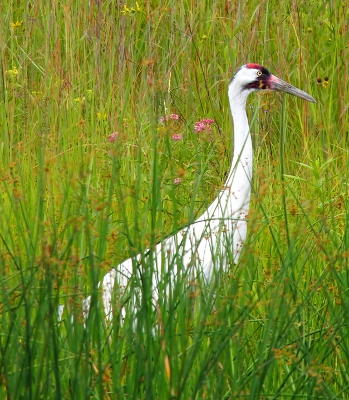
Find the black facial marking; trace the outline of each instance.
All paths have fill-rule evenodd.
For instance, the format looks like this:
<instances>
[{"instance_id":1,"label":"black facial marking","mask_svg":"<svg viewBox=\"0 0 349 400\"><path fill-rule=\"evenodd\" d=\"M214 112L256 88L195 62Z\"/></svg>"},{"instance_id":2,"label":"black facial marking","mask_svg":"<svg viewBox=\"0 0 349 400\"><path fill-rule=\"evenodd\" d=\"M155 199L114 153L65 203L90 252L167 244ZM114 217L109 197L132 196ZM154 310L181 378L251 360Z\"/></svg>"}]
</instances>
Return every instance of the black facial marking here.
<instances>
[{"instance_id":1,"label":"black facial marking","mask_svg":"<svg viewBox=\"0 0 349 400\"><path fill-rule=\"evenodd\" d=\"M270 76L270 72L264 67L263 66L260 70L262 73L261 77L264 75L268 77Z\"/></svg>"},{"instance_id":2,"label":"black facial marking","mask_svg":"<svg viewBox=\"0 0 349 400\"><path fill-rule=\"evenodd\" d=\"M270 86L269 79L271 75L269 71L266 68L262 67L258 70L263 74L259 75L256 76L256 80L246 85L245 85L243 89L265 90L271 89L270 88Z\"/></svg>"}]
</instances>

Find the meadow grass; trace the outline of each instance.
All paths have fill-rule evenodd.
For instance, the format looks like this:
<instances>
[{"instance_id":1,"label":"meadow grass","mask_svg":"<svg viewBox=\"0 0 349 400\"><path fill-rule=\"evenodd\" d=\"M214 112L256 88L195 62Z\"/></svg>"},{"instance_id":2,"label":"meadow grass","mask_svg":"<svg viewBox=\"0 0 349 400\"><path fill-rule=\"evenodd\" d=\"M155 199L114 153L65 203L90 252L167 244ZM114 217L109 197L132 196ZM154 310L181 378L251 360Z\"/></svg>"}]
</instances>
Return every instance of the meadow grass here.
<instances>
[{"instance_id":1,"label":"meadow grass","mask_svg":"<svg viewBox=\"0 0 349 400\"><path fill-rule=\"evenodd\" d=\"M132 399L347 399L349 391L349 304L348 159L348 8L339 1L247 1L202 2L180 1L119 3L110 1L50 2L12 2L4 0L0 7L1 92L0 269L0 398L15 399L61 398ZM281 78L310 93L319 103L314 105L295 98L275 94L251 95L248 104L255 161L248 240L238 265L215 278L209 291L198 282L174 282L168 296L161 296L155 310L151 305L150 283L154 265L144 259L142 281L132 283L142 291L137 317L129 310L122 326L115 314L112 328L105 323L97 284L104 274L123 260L150 247L200 215L212 201L223 184L231 162L232 146L232 125L227 96L227 85L236 68L248 61L261 63ZM194 123L202 118L215 119L212 135L194 133ZM91 313L85 321L80 306L86 295L92 295ZM159 118L176 113L181 119L161 124ZM59 324L56 313L58 305L65 304L63 319ZM182 135L182 140L172 140L174 134Z\"/></svg>"}]
</instances>

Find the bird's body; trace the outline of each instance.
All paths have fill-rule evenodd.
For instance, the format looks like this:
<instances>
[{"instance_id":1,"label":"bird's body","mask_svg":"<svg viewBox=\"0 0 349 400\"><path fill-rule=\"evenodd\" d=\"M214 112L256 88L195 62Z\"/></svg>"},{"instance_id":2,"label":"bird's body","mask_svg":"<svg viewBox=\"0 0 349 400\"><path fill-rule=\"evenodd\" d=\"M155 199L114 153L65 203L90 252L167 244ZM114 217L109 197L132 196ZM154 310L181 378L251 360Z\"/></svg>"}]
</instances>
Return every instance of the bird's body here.
<instances>
[{"instance_id":1,"label":"bird's body","mask_svg":"<svg viewBox=\"0 0 349 400\"><path fill-rule=\"evenodd\" d=\"M159 282L163 282L166 275L168 283L178 278L178 274L187 274L192 278L200 278L200 282L210 282L214 271L224 271L231 260L237 263L246 237L251 188L253 156L252 144L246 110L246 101L249 94L253 91L284 91L314 103L316 101L306 93L277 78L263 67L257 64L248 64L241 67L230 82L228 93L231 111L234 123L234 154L229 174L224 186L216 198L202 216L185 228L158 244L155 249L125 261L105 275L100 285L102 292L104 309L107 319L111 319L113 313L114 291L117 287L118 296L127 290L134 276L141 277L141 263L146 259L153 263L152 288L154 301L158 298L159 294L158 290ZM91 297L84 299L84 315L89 312ZM122 315L126 312L123 308Z\"/></svg>"}]
</instances>

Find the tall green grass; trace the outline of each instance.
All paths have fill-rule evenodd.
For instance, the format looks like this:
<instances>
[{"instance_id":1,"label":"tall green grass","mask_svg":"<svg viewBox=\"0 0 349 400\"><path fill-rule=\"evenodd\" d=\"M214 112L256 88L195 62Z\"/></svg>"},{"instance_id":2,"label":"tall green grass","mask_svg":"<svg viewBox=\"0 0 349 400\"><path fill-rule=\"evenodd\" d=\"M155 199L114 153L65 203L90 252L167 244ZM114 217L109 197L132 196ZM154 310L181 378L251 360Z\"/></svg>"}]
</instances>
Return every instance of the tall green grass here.
<instances>
[{"instance_id":1,"label":"tall green grass","mask_svg":"<svg viewBox=\"0 0 349 400\"><path fill-rule=\"evenodd\" d=\"M347 367L349 353L348 210L348 28L349 10L339 1L302 1L196 2L182 1L123 3L86 1L65 3L40 1L23 3L4 0L0 7L1 89L0 93L1 155L0 206L0 398L15 399L59 398L182 399L286 398L347 399L349 390ZM298 99L273 94L251 95L248 108L255 155L253 190L248 239L240 262L214 281L211 291L197 283L175 282L168 296L161 296L155 310L151 304L149 279L154 266L143 263L145 279L133 285L142 289L136 321L130 309L122 326L115 314L112 328L105 323L97 283L111 267L151 246L202 214L221 188L229 168L232 153L231 120L226 92L233 71L247 61L262 63L275 74L310 93L318 102L317 106ZM193 124L201 118L214 118L213 142L209 136L194 134ZM82 315L81 300L92 294L91 312L86 322ZM174 112L180 116L179 123L161 124L158 118ZM59 324L56 313L58 305L65 304L63 319ZM172 134L182 134L183 140L174 142ZM111 133L118 132L115 143L108 140ZM121 308L124 299L114 299Z\"/></svg>"}]
</instances>

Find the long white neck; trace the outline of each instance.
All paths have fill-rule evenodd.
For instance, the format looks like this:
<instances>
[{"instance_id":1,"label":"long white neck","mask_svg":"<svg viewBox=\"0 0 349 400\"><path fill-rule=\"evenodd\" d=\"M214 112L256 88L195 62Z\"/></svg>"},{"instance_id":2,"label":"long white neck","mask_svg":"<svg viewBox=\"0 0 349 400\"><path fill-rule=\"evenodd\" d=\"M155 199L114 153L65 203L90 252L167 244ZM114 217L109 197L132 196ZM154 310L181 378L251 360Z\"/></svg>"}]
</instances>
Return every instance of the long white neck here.
<instances>
[{"instance_id":1,"label":"long white neck","mask_svg":"<svg viewBox=\"0 0 349 400\"><path fill-rule=\"evenodd\" d=\"M252 176L253 153L252 148L252 144L246 110L246 102L248 93L236 93L236 92L233 82L229 87L228 93L231 111L234 124L234 147L233 160L225 186L230 187L232 192L239 190L246 189L250 192L250 187Z\"/></svg>"},{"instance_id":2,"label":"long white neck","mask_svg":"<svg viewBox=\"0 0 349 400\"><path fill-rule=\"evenodd\" d=\"M220 242L219 246L230 246L233 253L234 261L237 264L247 233L247 220L248 216L251 190L252 168L253 157L252 150L252 144L246 112L246 101L249 91L240 92L233 82L230 84L228 93L234 125L234 149L233 158L230 170L224 186L214 201L202 216L196 222L208 221L209 232L215 232L215 235L208 236L213 238L211 246L214 249L216 245L215 241ZM211 253L207 254L207 267L204 268L204 272L207 278L211 276L213 266ZM196 227L195 223L192 227Z\"/></svg>"}]
</instances>

